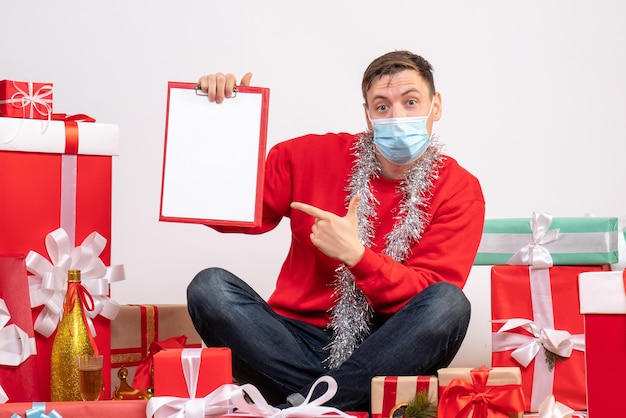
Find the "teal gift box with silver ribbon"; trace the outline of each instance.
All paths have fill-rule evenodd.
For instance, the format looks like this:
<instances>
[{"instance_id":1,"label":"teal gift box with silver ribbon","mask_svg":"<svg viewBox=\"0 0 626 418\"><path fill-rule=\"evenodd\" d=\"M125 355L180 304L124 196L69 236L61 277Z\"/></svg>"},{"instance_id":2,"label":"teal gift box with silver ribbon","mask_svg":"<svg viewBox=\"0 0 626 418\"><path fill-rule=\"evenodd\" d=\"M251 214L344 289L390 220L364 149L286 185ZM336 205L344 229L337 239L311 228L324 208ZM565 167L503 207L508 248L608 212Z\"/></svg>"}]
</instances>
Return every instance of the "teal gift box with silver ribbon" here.
<instances>
[{"instance_id":1,"label":"teal gift box with silver ribbon","mask_svg":"<svg viewBox=\"0 0 626 418\"><path fill-rule=\"evenodd\" d=\"M618 262L618 217L596 217L556 218L544 213L533 213L533 218L487 219L484 225L483 233L474 265L528 265L536 267L550 267L554 265L595 265L612 264Z\"/></svg>"}]
</instances>

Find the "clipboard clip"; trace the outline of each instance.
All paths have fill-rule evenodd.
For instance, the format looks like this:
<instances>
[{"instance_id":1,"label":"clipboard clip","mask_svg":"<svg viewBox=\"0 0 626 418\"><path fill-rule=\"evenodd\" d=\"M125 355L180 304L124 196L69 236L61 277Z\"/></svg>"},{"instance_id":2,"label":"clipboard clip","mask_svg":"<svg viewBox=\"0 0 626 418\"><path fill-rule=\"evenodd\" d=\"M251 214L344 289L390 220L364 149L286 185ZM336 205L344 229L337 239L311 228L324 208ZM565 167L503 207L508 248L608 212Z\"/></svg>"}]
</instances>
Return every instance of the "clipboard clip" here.
<instances>
[{"instance_id":1,"label":"clipboard clip","mask_svg":"<svg viewBox=\"0 0 626 418\"><path fill-rule=\"evenodd\" d=\"M196 84L195 88L194 86L195 94L198 96L207 96L208 94L203 92L201 89L201 86L198 84ZM238 91L237 87L234 87L233 92L234 93L231 97L227 97L230 99L231 98L235 98L237 95Z\"/></svg>"}]
</instances>

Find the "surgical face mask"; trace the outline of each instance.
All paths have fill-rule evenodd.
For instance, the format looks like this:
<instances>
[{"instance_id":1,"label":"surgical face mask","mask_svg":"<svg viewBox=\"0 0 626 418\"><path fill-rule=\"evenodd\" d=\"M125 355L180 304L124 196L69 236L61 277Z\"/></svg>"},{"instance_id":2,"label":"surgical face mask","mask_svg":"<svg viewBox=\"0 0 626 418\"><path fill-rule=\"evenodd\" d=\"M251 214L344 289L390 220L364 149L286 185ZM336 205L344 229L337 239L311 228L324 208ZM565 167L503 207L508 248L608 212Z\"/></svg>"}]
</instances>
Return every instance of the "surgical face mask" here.
<instances>
[{"instance_id":1,"label":"surgical face mask","mask_svg":"<svg viewBox=\"0 0 626 418\"><path fill-rule=\"evenodd\" d=\"M427 131L426 122L432 111L434 102L433 100L428 116L412 117L404 117L377 119L370 119L373 129L374 143L383 156L392 163L399 165L410 163L418 159L430 144L430 138Z\"/></svg>"}]
</instances>

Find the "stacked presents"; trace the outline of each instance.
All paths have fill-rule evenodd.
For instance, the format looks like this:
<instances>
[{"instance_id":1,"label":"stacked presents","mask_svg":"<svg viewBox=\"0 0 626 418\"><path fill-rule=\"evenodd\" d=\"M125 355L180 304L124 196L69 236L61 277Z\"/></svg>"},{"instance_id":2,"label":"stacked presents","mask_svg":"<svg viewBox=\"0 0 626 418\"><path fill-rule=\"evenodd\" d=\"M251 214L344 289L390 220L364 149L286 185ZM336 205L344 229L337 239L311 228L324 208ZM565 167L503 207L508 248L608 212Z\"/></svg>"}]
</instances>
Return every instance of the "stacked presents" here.
<instances>
[{"instance_id":1,"label":"stacked presents","mask_svg":"<svg viewBox=\"0 0 626 418\"><path fill-rule=\"evenodd\" d=\"M119 307L109 296L109 283L123 279L123 268L119 266L107 267L110 263L111 207L111 156L118 153L118 125L96 123L90 116L53 113L52 88L51 83L37 83L2 80L0 84L0 278L0 307L3 311L2 349L4 353L0 366L0 380L4 393L10 402L29 401L47 401L50 397L50 357L52 344L62 313L69 268L82 270L82 282L92 295L94 303L86 318L100 352L108 359L110 343L109 320L115 316ZM110 386L110 379L105 377L105 386Z\"/></svg>"},{"instance_id":2,"label":"stacked presents","mask_svg":"<svg viewBox=\"0 0 626 418\"><path fill-rule=\"evenodd\" d=\"M462 417L580 417L601 418L620 416L619 393L623 391L623 377L626 373L626 272L623 265L618 263L618 247L623 247L625 233L617 218L584 217L578 218L553 218L547 214L535 213L532 218L487 220L475 265L491 265L492 368L465 369L451 368L438 370L438 376L423 377L389 376L374 378L372 382L372 418L438 416L443 418ZM427 411L428 403L439 415L429 415Z\"/></svg>"},{"instance_id":3,"label":"stacked presents","mask_svg":"<svg viewBox=\"0 0 626 418\"><path fill-rule=\"evenodd\" d=\"M618 262L618 246L619 230L617 218L582 217L578 218L553 218L547 214L535 213L531 219L513 219L487 220L475 264L491 265L492 339L492 367L520 367L527 412L537 412L544 401L552 396L558 402L578 411L588 411L587 390L590 376L596 371L589 362L585 324L579 299L587 296L579 286L579 276L611 274L611 264ZM605 415L591 415L591 418L600 418Z\"/></svg>"},{"instance_id":4,"label":"stacked presents","mask_svg":"<svg viewBox=\"0 0 626 418\"><path fill-rule=\"evenodd\" d=\"M124 279L123 265L110 266L112 156L117 155L119 146L119 129L117 125L98 123L90 116L53 113L53 84L0 80L0 227L0 403L9 408L22 403L51 402L51 350L63 312L69 270L81 270L82 284L93 303L83 303L86 324L103 359L103 387L101 399L110 399L114 388L119 385L118 370L124 365L132 382L136 366L144 365L143 385L153 387L152 365L153 355L159 347L200 347L200 340L194 330L184 305L144 306L121 306L109 297L110 284ZM231 382L229 354L222 353L219 361L223 370L214 376L218 383ZM145 409L145 401L137 407Z\"/></svg>"}]
</instances>

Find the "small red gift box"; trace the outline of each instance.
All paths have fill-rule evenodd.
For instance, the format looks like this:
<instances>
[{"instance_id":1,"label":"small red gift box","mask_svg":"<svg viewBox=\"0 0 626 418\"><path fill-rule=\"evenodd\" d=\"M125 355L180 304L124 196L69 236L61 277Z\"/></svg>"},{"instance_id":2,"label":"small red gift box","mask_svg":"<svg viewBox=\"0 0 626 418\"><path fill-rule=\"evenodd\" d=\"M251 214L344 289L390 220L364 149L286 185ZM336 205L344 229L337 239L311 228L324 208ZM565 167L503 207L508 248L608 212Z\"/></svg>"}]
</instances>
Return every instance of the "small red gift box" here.
<instances>
[{"instance_id":1,"label":"small red gift box","mask_svg":"<svg viewBox=\"0 0 626 418\"><path fill-rule=\"evenodd\" d=\"M586 348L585 355L587 378L588 410L590 418L599 418L616 416L623 407L624 379L626 375L626 271L583 273L579 275L580 303L580 308L584 316Z\"/></svg>"},{"instance_id":2,"label":"small red gift box","mask_svg":"<svg viewBox=\"0 0 626 418\"><path fill-rule=\"evenodd\" d=\"M2 234L0 241L0 253L27 255L31 250L45 257L47 253L45 242L47 234L61 227L68 233L72 246L96 232L106 239L106 244L99 256L106 266L110 264L112 155L117 154L119 135L117 126L104 124L57 121L37 121L26 119L0 118L0 201L6 204L0 204L0 230ZM50 356L54 335L45 336L35 330L38 356L40 397L30 401L48 401L50 388ZM99 314L94 320L97 346L105 358L103 371L106 393L110 393L110 321ZM42 306L32 309L33 324L43 310ZM66 147L64 143L70 144L72 154L64 153ZM49 124L45 134L41 133L41 124ZM25 298L22 303L29 304L29 298ZM83 150L94 155L83 155Z\"/></svg>"},{"instance_id":3,"label":"small red gift box","mask_svg":"<svg viewBox=\"0 0 626 418\"><path fill-rule=\"evenodd\" d=\"M204 397L222 385L227 384L232 384L232 361L231 350L227 348L210 348L192 349L168 349L160 351L154 355L154 396L173 396L183 398L199 398ZM190 384L196 383L196 393L188 393L188 385L186 377L190 379ZM194 376L185 376L184 369L190 370Z\"/></svg>"},{"instance_id":4,"label":"small red gift box","mask_svg":"<svg viewBox=\"0 0 626 418\"><path fill-rule=\"evenodd\" d=\"M436 406L438 398L438 382L436 377L432 376L377 376L372 379L371 386L371 408L372 418L389 418L393 416L397 416L397 411L402 412L401 409L405 407L414 397L419 391L424 391L428 393L429 401Z\"/></svg>"},{"instance_id":5,"label":"small red gift box","mask_svg":"<svg viewBox=\"0 0 626 418\"><path fill-rule=\"evenodd\" d=\"M8 397L8 402L24 402L40 399L39 386L38 358L35 347L34 333L30 305L24 302L29 300L29 294L26 268L23 256L0 256L0 298L4 303L7 310L5 320L8 320L6 327L16 327L27 335L31 346L22 346L18 353L20 358L6 365L0 358L0 385ZM15 341L8 341L12 334L3 334L2 338L3 352L8 347L17 348L24 343L19 335L14 335ZM4 313L0 307L0 318ZM6 325L0 322L0 329ZM14 364L21 360L20 364ZM27 355L26 359L22 360Z\"/></svg>"},{"instance_id":6,"label":"small red gift box","mask_svg":"<svg viewBox=\"0 0 626 418\"><path fill-rule=\"evenodd\" d=\"M578 275L583 272L605 270L604 266L559 266L548 268L537 268L525 266L493 266L491 279L492 293L493 344L492 365L496 367L517 366L521 369L527 412L536 412L540 403L552 394L560 402L575 410L586 410L584 351L584 330L583 319L578 306Z\"/></svg>"},{"instance_id":7,"label":"small red gift box","mask_svg":"<svg viewBox=\"0 0 626 418\"><path fill-rule=\"evenodd\" d=\"M439 392L439 401L438 416L448 418L465 418L469 416L476 418L500 417L521 418L525 408L523 390L521 384L521 374L518 367L496 367L489 369L482 367L477 369L463 368L447 368L438 370Z\"/></svg>"},{"instance_id":8,"label":"small red gift box","mask_svg":"<svg viewBox=\"0 0 626 418\"><path fill-rule=\"evenodd\" d=\"M21 118L40 119L49 119L53 110L52 100L53 96L52 83L37 83L21 81L5 80L0 80L0 116L5 117Z\"/></svg>"}]
</instances>

